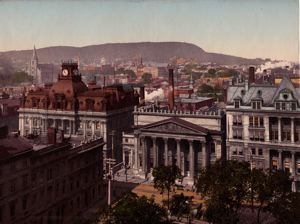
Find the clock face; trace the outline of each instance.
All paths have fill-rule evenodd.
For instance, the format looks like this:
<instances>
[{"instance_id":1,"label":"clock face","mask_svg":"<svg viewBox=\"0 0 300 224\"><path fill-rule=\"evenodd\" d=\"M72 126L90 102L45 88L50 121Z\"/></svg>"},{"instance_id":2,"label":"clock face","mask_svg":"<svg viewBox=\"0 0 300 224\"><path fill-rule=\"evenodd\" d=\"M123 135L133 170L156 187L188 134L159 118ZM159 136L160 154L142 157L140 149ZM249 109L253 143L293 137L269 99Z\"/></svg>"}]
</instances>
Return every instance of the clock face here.
<instances>
[{"instance_id":1,"label":"clock face","mask_svg":"<svg viewBox=\"0 0 300 224\"><path fill-rule=\"evenodd\" d=\"M68 70L66 69L65 68L62 72L63 76L67 76L68 74Z\"/></svg>"}]
</instances>

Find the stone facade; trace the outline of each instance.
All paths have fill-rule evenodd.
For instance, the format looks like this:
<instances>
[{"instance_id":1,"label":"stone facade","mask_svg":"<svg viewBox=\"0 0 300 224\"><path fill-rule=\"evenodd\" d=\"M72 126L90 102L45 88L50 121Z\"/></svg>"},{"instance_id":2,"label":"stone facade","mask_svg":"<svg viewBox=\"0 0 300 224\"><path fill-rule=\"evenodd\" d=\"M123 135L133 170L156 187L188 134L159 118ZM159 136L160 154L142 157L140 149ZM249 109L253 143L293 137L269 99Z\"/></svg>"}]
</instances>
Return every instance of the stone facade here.
<instances>
[{"instance_id":1,"label":"stone facade","mask_svg":"<svg viewBox=\"0 0 300 224\"><path fill-rule=\"evenodd\" d=\"M227 159L233 159L249 161L252 167L266 169L283 169L290 172L294 180L293 190L299 189L300 173L300 88L293 84L288 77L284 77L278 87L273 84L258 84L246 82L242 84L237 84L229 86L227 94L228 103L226 108L227 118Z\"/></svg>"},{"instance_id":2,"label":"stone facade","mask_svg":"<svg viewBox=\"0 0 300 224\"><path fill-rule=\"evenodd\" d=\"M105 199L106 195L103 186L103 168L102 149L104 144L103 139L99 139L83 144L71 142L63 142L48 146L36 145L33 148L23 137L11 136L0 138L1 159L0 162L0 223L10 224L17 223L29 224L42 223L70 223L75 217L80 215L101 200Z\"/></svg>"},{"instance_id":3,"label":"stone facade","mask_svg":"<svg viewBox=\"0 0 300 224\"><path fill-rule=\"evenodd\" d=\"M78 71L78 64L71 62L66 62L62 64L62 70L58 77L58 82L44 88L29 92L22 100L22 104L19 110L19 129L22 136L27 136L31 134L36 136L40 136L46 131L48 127L53 127L62 130L68 135L78 135L83 136L86 140L98 137L103 137L106 144L104 148L105 155L111 156L112 151L114 151L113 155L118 161L122 161L121 143L122 145L122 131L126 130L133 125L133 110L134 106L139 104L139 94L129 85L116 85L104 87L94 87L89 89L81 80L81 75Z\"/></svg>"},{"instance_id":4,"label":"stone facade","mask_svg":"<svg viewBox=\"0 0 300 224\"><path fill-rule=\"evenodd\" d=\"M225 158L225 146L223 141L225 132L225 114L219 110L215 111L201 112L173 111L142 107L135 109L134 114L135 125L134 130L123 134L123 151L125 160L133 170L135 174L144 178L151 177L151 172L153 168L162 165L177 165L180 169L188 184L193 184L195 176L199 173L200 169L206 167L217 159Z\"/></svg>"}]
</instances>

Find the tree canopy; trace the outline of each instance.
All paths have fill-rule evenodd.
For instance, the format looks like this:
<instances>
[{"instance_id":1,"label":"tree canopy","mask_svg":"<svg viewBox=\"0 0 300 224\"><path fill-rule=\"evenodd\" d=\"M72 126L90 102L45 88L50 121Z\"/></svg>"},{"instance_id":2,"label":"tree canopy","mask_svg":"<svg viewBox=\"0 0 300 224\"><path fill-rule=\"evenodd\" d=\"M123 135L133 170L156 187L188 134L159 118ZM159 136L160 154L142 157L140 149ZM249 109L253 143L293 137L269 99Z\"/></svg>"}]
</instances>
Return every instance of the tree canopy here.
<instances>
[{"instance_id":1,"label":"tree canopy","mask_svg":"<svg viewBox=\"0 0 300 224\"><path fill-rule=\"evenodd\" d=\"M152 74L150 73L145 73L142 75L142 79L143 83L148 84L152 82Z\"/></svg>"},{"instance_id":2,"label":"tree canopy","mask_svg":"<svg viewBox=\"0 0 300 224\"><path fill-rule=\"evenodd\" d=\"M154 202L154 199L148 199L144 196L140 197L133 193L128 193L110 209L106 210L106 214L101 216L99 223L106 224L141 224L139 223L148 224L156 223L158 224L162 223L166 223L166 210Z\"/></svg>"},{"instance_id":3,"label":"tree canopy","mask_svg":"<svg viewBox=\"0 0 300 224\"><path fill-rule=\"evenodd\" d=\"M265 173L263 170L251 169L249 163L245 162L231 161L224 163L218 161L206 170L202 170L196 184L197 191L208 198L206 202L206 210L205 217L209 222L218 223L239 223L242 216L241 208L246 204L250 204L252 211L256 211L256 218L253 223L261 223L260 217L261 211L269 212L281 223L299 223L299 217L300 211L299 202L299 193L295 193L291 191L291 181L288 173L281 170L273 170Z\"/></svg>"},{"instance_id":4,"label":"tree canopy","mask_svg":"<svg viewBox=\"0 0 300 224\"><path fill-rule=\"evenodd\" d=\"M175 181L180 178L181 178L180 170L177 166L173 165L171 166L163 166L155 167L152 172L152 176L154 177L153 183L154 181L154 187L159 190L162 194L166 191L168 196L167 203L168 209L169 211L169 198L170 192L175 185Z\"/></svg>"}]
</instances>

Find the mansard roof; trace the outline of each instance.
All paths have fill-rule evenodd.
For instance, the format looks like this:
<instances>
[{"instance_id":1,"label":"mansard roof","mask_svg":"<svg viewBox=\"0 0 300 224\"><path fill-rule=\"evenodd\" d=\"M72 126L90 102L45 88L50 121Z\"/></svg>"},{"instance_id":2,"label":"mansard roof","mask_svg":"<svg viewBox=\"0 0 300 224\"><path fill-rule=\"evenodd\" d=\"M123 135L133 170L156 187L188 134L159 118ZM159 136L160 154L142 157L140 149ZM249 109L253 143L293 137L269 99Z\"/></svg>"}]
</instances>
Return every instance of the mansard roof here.
<instances>
[{"instance_id":1,"label":"mansard roof","mask_svg":"<svg viewBox=\"0 0 300 224\"><path fill-rule=\"evenodd\" d=\"M215 130L211 130L184 120L177 117L173 117L171 118L156 122L146 125L137 127L137 129L141 131L142 132L144 131L158 133L169 133L184 134L201 135L205 136L209 134L214 134L218 135L222 133L220 132Z\"/></svg>"},{"instance_id":2,"label":"mansard roof","mask_svg":"<svg viewBox=\"0 0 300 224\"><path fill-rule=\"evenodd\" d=\"M261 99L263 100L264 104L264 105L268 106L269 105L273 105L275 100L280 92L284 89L289 89L293 94L296 100L300 103L300 87L295 87L288 77L284 77L281 82L279 86L272 85L268 84L256 84L250 85L248 90L246 90L245 85L241 85L229 86L227 92L227 104L229 104L233 103L234 99L238 98L239 96L242 100L243 104L247 105L251 103L252 100Z\"/></svg>"}]
</instances>

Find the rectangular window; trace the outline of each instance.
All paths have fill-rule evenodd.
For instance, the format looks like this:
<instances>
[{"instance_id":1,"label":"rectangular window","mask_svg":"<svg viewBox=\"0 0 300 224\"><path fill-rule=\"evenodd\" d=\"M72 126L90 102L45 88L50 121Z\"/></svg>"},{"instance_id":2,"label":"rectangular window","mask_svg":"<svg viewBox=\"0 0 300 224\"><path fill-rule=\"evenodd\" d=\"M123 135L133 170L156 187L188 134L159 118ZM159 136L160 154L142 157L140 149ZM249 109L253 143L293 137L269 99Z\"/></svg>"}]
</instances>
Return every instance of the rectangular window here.
<instances>
[{"instance_id":1,"label":"rectangular window","mask_svg":"<svg viewBox=\"0 0 300 224\"><path fill-rule=\"evenodd\" d=\"M278 102L274 105L276 105L276 110L280 110L280 103Z\"/></svg>"},{"instance_id":2,"label":"rectangular window","mask_svg":"<svg viewBox=\"0 0 300 224\"><path fill-rule=\"evenodd\" d=\"M255 117L251 116L249 118L249 126L251 126L251 128L254 124L254 118Z\"/></svg>"},{"instance_id":3,"label":"rectangular window","mask_svg":"<svg viewBox=\"0 0 300 224\"><path fill-rule=\"evenodd\" d=\"M240 104L241 103L237 100L234 101L234 106L235 108L239 108Z\"/></svg>"},{"instance_id":4,"label":"rectangular window","mask_svg":"<svg viewBox=\"0 0 300 224\"><path fill-rule=\"evenodd\" d=\"M286 104L282 102L281 107L282 110L286 110Z\"/></svg>"},{"instance_id":5,"label":"rectangular window","mask_svg":"<svg viewBox=\"0 0 300 224\"><path fill-rule=\"evenodd\" d=\"M255 148L251 148L251 154L254 155L256 154L256 149Z\"/></svg>"},{"instance_id":6,"label":"rectangular window","mask_svg":"<svg viewBox=\"0 0 300 224\"><path fill-rule=\"evenodd\" d=\"M15 202L11 202L10 205L10 214L11 218L14 218L15 216L15 209L16 203Z\"/></svg>"},{"instance_id":7,"label":"rectangular window","mask_svg":"<svg viewBox=\"0 0 300 224\"><path fill-rule=\"evenodd\" d=\"M260 147L258 150L258 155L263 155L263 151Z\"/></svg>"}]
</instances>

